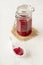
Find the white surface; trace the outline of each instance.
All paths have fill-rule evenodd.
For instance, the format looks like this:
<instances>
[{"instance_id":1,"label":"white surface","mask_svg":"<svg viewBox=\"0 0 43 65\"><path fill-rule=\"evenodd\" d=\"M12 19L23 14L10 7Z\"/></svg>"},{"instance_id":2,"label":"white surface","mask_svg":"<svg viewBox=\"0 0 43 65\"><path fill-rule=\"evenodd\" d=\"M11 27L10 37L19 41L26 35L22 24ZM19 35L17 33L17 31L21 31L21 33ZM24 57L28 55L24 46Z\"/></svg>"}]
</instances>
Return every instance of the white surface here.
<instances>
[{"instance_id":1,"label":"white surface","mask_svg":"<svg viewBox=\"0 0 43 65\"><path fill-rule=\"evenodd\" d=\"M22 65L23 64L23 65L28 65L29 62L29 65L43 65L43 0L31 0L29 1L29 0L0 0L0 65ZM12 26L14 22L14 19L16 19L14 18L15 17L15 11L16 11L16 8L19 5L25 3L31 4L32 6L35 7L35 12L33 13L33 27L36 28L41 33L39 34L40 35L30 40L28 40L27 42L25 42L27 45L29 45L30 48L29 49L31 49L31 57L29 57L29 59L27 58L26 59L25 58L20 58L19 59L16 56L15 57L12 50L12 43L10 42L10 40L9 40L9 36ZM21 64L21 63L23 63ZM25 60L24 60L25 59ZM27 61L27 62L26 62Z\"/></svg>"}]
</instances>

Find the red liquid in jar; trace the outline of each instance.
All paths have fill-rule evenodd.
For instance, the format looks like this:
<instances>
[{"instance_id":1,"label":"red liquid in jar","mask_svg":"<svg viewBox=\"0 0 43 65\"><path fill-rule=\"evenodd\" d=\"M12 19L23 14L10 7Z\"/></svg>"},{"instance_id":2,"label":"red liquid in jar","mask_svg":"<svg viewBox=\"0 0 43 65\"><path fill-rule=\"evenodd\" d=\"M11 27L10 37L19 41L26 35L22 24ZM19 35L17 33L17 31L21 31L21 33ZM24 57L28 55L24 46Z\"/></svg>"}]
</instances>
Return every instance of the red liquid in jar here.
<instances>
[{"instance_id":1,"label":"red liquid in jar","mask_svg":"<svg viewBox=\"0 0 43 65\"><path fill-rule=\"evenodd\" d=\"M26 36L30 34L31 34L32 30L32 18L28 17L22 15L18 20L17 23L17 30L18 34L20 34L22 36Z\"/></svg>"}]
</instances>

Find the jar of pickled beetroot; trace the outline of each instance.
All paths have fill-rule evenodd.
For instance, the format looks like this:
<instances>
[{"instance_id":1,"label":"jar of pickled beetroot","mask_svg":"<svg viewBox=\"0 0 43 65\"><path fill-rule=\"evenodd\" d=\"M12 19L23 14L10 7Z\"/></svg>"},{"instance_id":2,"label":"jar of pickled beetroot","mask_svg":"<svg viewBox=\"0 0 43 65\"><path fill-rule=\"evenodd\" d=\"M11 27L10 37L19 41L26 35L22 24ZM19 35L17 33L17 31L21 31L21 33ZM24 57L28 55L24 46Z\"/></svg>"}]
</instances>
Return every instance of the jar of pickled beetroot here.
<instances>
[{"instance_id":1,"label":"jar of pickled beetroot","mask_svg":"<svg viewBox=\"0 0 43 65\"><path fill-rule=\"evenodd\" d=\"M29 6L27 5L22 5L18 7L16 13L16 15L15 15L17 23L16 24L17 28L16 26L17 32L18 34L22 36L27 36L31 34L32 30L32 13L34 10L33 6L32 8L30 4Z\"/></svg>"}]
</instances>

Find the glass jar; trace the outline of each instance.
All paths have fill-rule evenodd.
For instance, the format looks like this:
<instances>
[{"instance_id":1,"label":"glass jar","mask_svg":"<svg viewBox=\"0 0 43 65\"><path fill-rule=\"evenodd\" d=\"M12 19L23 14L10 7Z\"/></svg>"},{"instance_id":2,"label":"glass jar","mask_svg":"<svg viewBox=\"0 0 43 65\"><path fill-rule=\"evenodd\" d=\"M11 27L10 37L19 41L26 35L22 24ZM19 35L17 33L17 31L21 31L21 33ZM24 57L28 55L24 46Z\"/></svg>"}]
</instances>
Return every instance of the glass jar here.
<instances>
[{"instance_id":1,"label":"glass jar","mask_svg":"<svg viewBox=\"0 0 43 65\"><path fill-rule=\"evenodd\" d=\"M22 36L29 36L27 35L31 34L32 30L32 13L34 10L33 6L32 8L30 4L29 6L27 5L22 5L18 7L15 15L17 23L16 24L17 33Z\"/></svg>"}]
</instances>

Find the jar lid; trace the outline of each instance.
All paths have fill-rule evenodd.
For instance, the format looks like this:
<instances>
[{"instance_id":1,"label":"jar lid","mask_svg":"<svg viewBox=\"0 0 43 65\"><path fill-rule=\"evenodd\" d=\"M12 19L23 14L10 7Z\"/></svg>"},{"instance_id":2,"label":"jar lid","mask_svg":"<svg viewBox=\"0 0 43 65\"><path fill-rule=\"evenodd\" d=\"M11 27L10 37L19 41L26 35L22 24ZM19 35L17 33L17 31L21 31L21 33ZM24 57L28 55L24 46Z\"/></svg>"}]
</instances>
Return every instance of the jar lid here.
<instances>
[{"instance_id":1,"label":"jar lid","mask_svg":"<svg viewBox=\"0 0 43 65\"><path fill-rule=\"evenodd\" d=\"M34 11L33 6L32 8L30 4L29 6L25 4L23 5L18 6L16 13L17 17L19 15L27 15L31 13L32 13L33 9Z\"/></svg>"}]
</instances>

